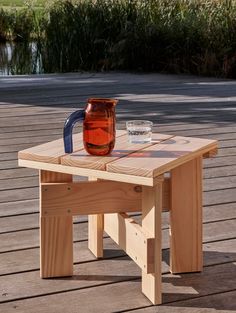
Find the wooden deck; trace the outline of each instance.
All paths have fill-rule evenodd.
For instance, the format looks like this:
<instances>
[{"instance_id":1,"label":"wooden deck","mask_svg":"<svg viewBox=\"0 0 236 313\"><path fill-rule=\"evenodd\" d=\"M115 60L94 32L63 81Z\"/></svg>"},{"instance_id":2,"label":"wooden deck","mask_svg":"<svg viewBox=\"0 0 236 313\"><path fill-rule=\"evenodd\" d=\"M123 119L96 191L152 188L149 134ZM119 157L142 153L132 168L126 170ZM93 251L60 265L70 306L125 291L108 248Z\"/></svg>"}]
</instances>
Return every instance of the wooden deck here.
<instances>
[{"instance_id":1,"label":"wooden deck","mask_svg":"<svg viewBox=\"0 0 236 313\"><path fill-rule=\"evenodd\" d=\"M0 77L0 243L0 313L22 312L64 313L111 312L142 312L146 313L159 312L186 312L191 313L202 312L236 312L236 123L236 81L189 77L148 74L144 75L107 73L109 74L75 74L10 77ZM126 119L149 119L155 123L155 130L164 133L218 139L221 147L216 158L204 160L204 269L202 273L171 275L168 271L168 213L163 213L163 305L155 308L141 292L139 268L105 235L105 258L97 261L87 248L87 217L83 216L75 219L74 228L74 277L43 280L39 278L38 194L38 175L37 171L17 167L17 151L41 143L61 137L63 123L66 116L78 107L82 107L87 98L92 96L114 97L120 99L117 109L118 129L124 129Z\"/></svg>"}]
</instances>

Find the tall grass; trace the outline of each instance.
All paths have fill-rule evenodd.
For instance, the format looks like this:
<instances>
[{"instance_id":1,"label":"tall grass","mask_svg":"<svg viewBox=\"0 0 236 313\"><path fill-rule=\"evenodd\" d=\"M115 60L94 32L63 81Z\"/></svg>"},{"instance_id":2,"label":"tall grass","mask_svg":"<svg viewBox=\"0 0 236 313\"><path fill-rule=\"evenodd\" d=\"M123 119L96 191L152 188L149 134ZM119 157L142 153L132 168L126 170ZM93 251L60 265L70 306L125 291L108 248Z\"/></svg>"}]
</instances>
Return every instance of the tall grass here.
<instances>
[{"instance_id":1,"label":"tall grass","mask_svg":"<svg viewBox=\"0 0 236 313\"><path fill-rule=\"evenodd\" d=\"M197 74L230 77L236 77L236 0L85 0L75 0L73 1L59 1L40 11L40 14L34 15L32 10L24 11L29 19L21 31L15 32L16 18L7 26L0 10L0 38L2 29L3 37L10 31L13 39L24 30L24 37L29 38L33 36L38 43L38 47L42 56L43 67L45 72L62 72L84 70L134 70ZM12 20L12 15L7 19Z\"/></svg>"}]
</instances>

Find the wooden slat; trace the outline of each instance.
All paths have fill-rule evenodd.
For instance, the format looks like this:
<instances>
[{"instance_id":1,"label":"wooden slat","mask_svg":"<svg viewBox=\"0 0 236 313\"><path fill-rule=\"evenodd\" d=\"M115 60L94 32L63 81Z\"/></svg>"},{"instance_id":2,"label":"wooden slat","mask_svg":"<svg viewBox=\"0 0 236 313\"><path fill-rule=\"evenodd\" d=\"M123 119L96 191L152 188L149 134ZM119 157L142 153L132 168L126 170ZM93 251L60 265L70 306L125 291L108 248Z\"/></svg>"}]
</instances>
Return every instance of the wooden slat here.
<instances>
[{"instance_id":1,"label":"wooden slat","mask_svg":"<svg viewBox=\"0 0 236 313\"><path fill-rule=\"evenodd\" d=\"M40 237L39 236L39 229L37 228L35 229L23 230L7 233L1 234L0 237L0 253L5 253L7 252L27 249L34 248L39 248ZM74 223L73 228L73 240L76 241L83 241L88 239L87 234L88 230L87 223L80 223L79 225ZM19 222L21 221L20 219Z\"/></svg>"},{"instance_id":2,"label":"wooden slat","mask_svg":"<svg viewBox=\"0 0 236 313\"><path fill-rule=\"evenodd\" d=\"M19 126L19 128L17 128L17 131L13 128L12 132L3 132L2 128L1 130L0 128L0 139L6 139L25 138L30 138L32 139L31 144L34 139L34 137L40 136L42 139L43 141L44 136L48 136L48 134L53 135L60 135L62 134L61 129L60 127L53 129L55 128L49 129L41 129L35 130L33 129L29 131L21 131Z\"/></svg>"},{"instance_id":3,"label":"wooden slat","mask_svg":"<svg viewBox=\"0 0 236 313\"><path fill-rule=\"evenodd\" d=\"M103 243L104 223L104 214L94 214L88 216L88 247L93 254L98 258L104 257L103 256ZM97 181L97 179L92 177L89 177L89 181Z\"/></svg>"},{"instance_id":4,"label":"wooden slat","mask_svg":"<svg viewBox=\"0 0 236 313\"><path fill-rule=\"evenodd\" d=\"M171 175L171 198L170 221L170 265L172 273L180 273L201 271L203 266L202 241L202 158L197 158L172 170Z\"/></svg>"},{"instance_id":5,"label":"wooden slat","mask_svg":"<svg viewBox=\"0 0 236 313\"><path fill-rule=\"evenodd\" d=\"M9 199L12 201L20 201L32 199L38 199L38 187L31 187L33 188L28 188L16 189L13 193L12 190L4 190L0 192L0 203L6 202L10 202Z\"/></svg>"},{"instance_id":6,"label":"wooden slat","mask_svg":"<svg viewBox=\"0 0 236 313\"><path fill-rule=\"evenodd\" d=\"M0 235L0 253L10 251L39 247L39 233L38 229L34 229L30 230L23 230L19 232L4 233ZM209 223L205 224L203 229L204 237L204 242L214 242L232 239L236 238L236 222L235 218L230 220L220 221L213 223ZM87 227L87 223L82 223L78 226L77 224L73 226L74 228L74 241L83 240L87 240L87 234L88 230ZM163 249L169 248L169 229L165 228L162 232L163 241L162 246Z\"/></svg>"},{"instance_id":7,"label":"wooden slat","mask_svg":"<svg viewBox=\"0 0 236 313\"><path fill-rule=\"evenodd\" d=\"M102 258L103 256L103 243L104 215L102 214L95 214L93 215L89 215L88 218L88 247L93 254L98 258Z\"/></svg>"},{"instance_id":8,"label":"wooden slat","mask_svg":"<svg viewBox=\"0 0 236 313\"><path fill-rule=\"evenodd\" d=\"M150 237L150 236L144 229L125 213L119 214L104 214L104 229L107 234L124 250L145 273L154 273L154 239Z\"/></svg>"},{"instance_id":9,"label":"wooden slat","mask_svg":"<svg viewBox=\"0 0 236 313\"><path fill-rule=\"evenodd\" d=\"M39 212L39 203L38 199L34 199L32 200L14 201L10 202L6 202L0 203L0 217L8 216L12 215L16 215L28 213L32 213Z\"/></svg>"},{"instance_id":10,"label":"wooden slat","mask_svg":"<svg viewBox=\"0 0 236 313\"><path fill-rule=\"evenodd\" d=\"M236 165L230 165L230 162L229 165L222 166L215 168L214 167L208 168L205 169L203 174L204 178L208 178L223 177L231 176L236 175Z\"/></svg>"},{"instance_id":11,"label":"wooden slat","mask_svg":"<svg viewBox=\"0 0 236 313\"><path fill-rule=\"evenodd\" d=\"M43 278L54 277L69 276L73 274L73 227L72 216L49 216L45 215L44 209L47 204L47 200L42 197L40 199L40 276ZM72 175L44 171L40 171L40 181L41 185L40 189L42 190L42 184L48 182L64 182L72 181Z\"/></svg>"},{"instance_id":12,"label":"wooden slat","mask_svg":"<svg viewBox=\"0 0 236 313\"><path fill-rule=\"evenodd\" d=\"M0 276L3 275L35 270L39 270L39 248L32 248L27 250L14 251L3 253L0 257L1 261L0 272ZM73 243L74 253L74 264L76 263L89 262L97 259L92 255L87 246L88 245L87 241L81 241ZM107 259L107 258L124 256L125 252L116 244L115 244L113 240L108 237L103 239L106 249L105 248L104 258ZM21 262L17 262L14 260L24 260Z\"/></svg>"},{"instance_id":13,"label":"wooden slat","mask_svg":"<svg viewBox=\"0 0 236 313\"><path fill-rule=\"evenodd\" d=\"M1 277L0 282L4 287L4 295L2 295L2 302L17 300L20 302L2 304L0 309L4 308L3 312L16 312L15 304L22 310L19 312L35 312L35 307L40 307L41 311L45 312L49 307L53 306L65 313L65 303L70 312L77 312L73 310L78 307L79 300L81 312L94 312L94 308L99 304L99 308L100 312L114 312L114 305L118 309L125 309L130 302L134 308L138 298L138 308L140 305L140 300L148 306L151 305L150 301L140 293L141 285L139 278L140 274L138 266L135 266L133 261L124 257L113 260L105 260L99 261L99 265L94 262L89 262L75 266L75 277L70 279L56 280L41 280L38 276L38 272L32 272L17 274L7 277ZM234 276L235 272L235 263L227 263L205 268L204 275L187 274L182 277L170 275L168 272L163 277L164 304L174 301L192 299L201 296L230 291L234 290L235 284ZM72 300L70 296L72 293L75 298L71 307ZM134 295L129 292L134 291L134 287L136 291ZM34 302L34 307L29 304ZM102 285L106 285L105 291ZM44 295L51 295L48 298ZM25 300L25 307L22 306ZM107 299L112 299L112 301L107 301Z\"/></svg>"},{"instance_id":14,"label":"wooden slat","mask_svg":"<svg viewBox=\"0 0 236 313\"><path fill-rule=\"evenodd\" d=\"M0 258L1 260L0 275L33 270L39 270L39 248L29 248L31 249L24 250L13 251L2 253ZM214 265L222 263L235 261L236 247L236 239L230 239L228 240L222 240L214 242L208 242L203 244L204 256L204 266ZM80 242L74 242L74 262L82 262L91 261L95 259L91 254L87 248L87 241L82 241ZM125 253L113 240L108 237L103 239L105 248L104 258L110 258L124 255ZM163 256L162 261L162 273L169 271L169 266L168 262L169 252L167 248L162 251ZM167 247L168 235L166 230L162 232L164 236L162 237L166 240L164 247ZM218 227L215 231L219 239L221 230ZM74 228L76 229L83 227L83 223ZM24 260L21 262L17 262L14 260Z\"/></svg>"},{"instance_id":15,"label":"wooden slat","mask_svg":"<svg viewBox=\"0 0 236 313\"><path fill-rule=\"evenodd\" d=\"M151 146L136 153L131 154L124 158L118 160L111 163L107 164L107 171L115 173L125 173L131 175L141 176L148 177L155 177L170 170L175 167L180 165L198 156L200 156L208 152L217 148L217 141L205 139L197 138L177 136L153 146Z\"/></svg>"},{"instance_id":16,"label":"wooden slat","mask_svg":"<svg viewBox=\"0 0 236 313\"><path fill-rule=\"evenodd\" d=\"M27 229L38 228L38 200L27 200L29 201L7 203L5 204L0 204L0 232L10 232L14 231ZM207 207L203 207L203 221L209 223L226 220L236 219L236 212L234 203L227 203L229 204L224 204ZM165 228L165 229L169 227L169 212L163 212L162 217L162 229ZM86 216L78 216L77 221L87 221Z\"/></svg>"},{"instance_id":17,"label":"wooden slat","mask_svg":"<svg viewBox=\"0 0 236 313\"><path fill-rule=\"evenodd\" d=\"M101 157L94 156L90 156L84 149L61 158L61 164L66 165L79 167L84 168L82 167L100 170L106 170L106 164L114 161L124 157L138 150L141 150L155 143L159 143L160 142L168 139L172 137L171 135L158 134L158 133L153 134L153 143L135 144L129 142L128 137L124 131L124 136L118 137L116 140L115 148L110 155Z\"/></svg>"},{"instance_id":18,"label":"wooden slat","mask_svg":"<svg viewBox=\"0 0 236 313\"><path fill-rule=\"evenodd\" d=\"M58 216L60 215L69 216L81 214L98 214L120 212L135 212L141 210L141 187L136 185L109 181L88 181L86 182L50 184L41 184L42 188L41 190L42 210L42 214L48 216Z\"/></svg>"},{"instance_id":19,"label":"wooden slat","mask_svg":"<svg viewBox=\"0 0 236 313\"><path fill-rule=\"evenodd\" d=\"M137 183L138 180L140 184L149 186L153 186L153 178L147 177L141 177L132 175L122 174L117 173L115 174L110 172L98 170L90 169L75 167L67 166L59 164L48 163L32 161L20 159L18 161L19 166L27 167L31 168L57 172L83 176L91 176L96 178L114 181L120 181L130 183Z\"/></svg>"},{"instance_id":20,"label":"wooden slat","mask_svg":"<svg viewBox=\"0 0 236 313\"><path fill-rule=\"evenodd\" d=\"M48 135L40 136L40 134L37 136L31 137L33 136L22 137L8 138L0 139L0 146L20 145L27 144L31 144L32 147L32 141L34 145L38 145L44 143L54 140L60 139L61 137L61 130L58 134L54 135L49 132L48 131Z\"/></svg>"},{"instance_id":21,"label":"wooden slat","mask_svg":"<svg viewBox=\"0 0 236 313\"><path fill-rule=\"evenodd\" d=\"M31 177L24 177L18 178L6 179L0 180L0 191L5 190L21 188L33 187L37 187L38 185L38 178L37 176L33 176Z\"/></svg>"},{"instance_id":22,"label":"wooden slat","mask_svg":"<svg viewBox=\"0 0 236 313\"><path fill-rule=\"evenodd\" d=\"M136 280L128 282L117 282L111 286L110 284L102 286L98 288L88 288L80 290L74 290L52 295L46 295L42 297L27 299L22 299L18 301L5 303L1 305L2 312L15 313L17 308L19 313L29 312L34 313L36 307L40 308L41 312L47 312L49 308L56 308L56 313L65 313L65 305L69 312L75 312L74 309L78 307L78 301L80 304L79 308L82 312L93 313L98 304L101 312L120 312L155 313L157 312L157 307L151 305L146 297L140 296L140 292L139 288L140 284L140 280ZM209 296L201 285L201 297L191 294L187 281L183 282L183 287L186 291L185 296L185 302L182 295L181 297L183 300L176 303L169 303L167 297L164 304L158 310L161 313L169 313L170 311L174 313L184 312L193 313L210 312L216 310L211 308L213 304L220 313L231 313L235 311L236 297L236 291L230 290L230 285L228 291L221 287L217 290L218 281L221 279L219 274L215 279L210 280L214 286ZM169 289L166 283L166 293L178 295L180 286L172 285ZM112 299L112 301L107 301L107 299ZM168 279L167 274L165 279ZM182 279L179 283L182 284Z\"/></svg>"},{"instance_id":23,"label":"wooden slat","mask_svg":"<svg viewBox=\"0 0 236 313\"><path fill-rule=\"evenodd\" d=\"M60 139L53 141L21 151L18 154L18 158L21 159L34 161L50 163L56 164L60 164L60 160L61 156L65 155L64 148L64 144L63 139ZM81 149L83 146L83 142L82 133L79 133L73 136L73 140L74 148L77 149Z\"/></svg>"},{"instance_id":24,"label":"wooden slat","mask_svg":"<svg viewBox=\"0 0 236 313\"><path fill-rule=\"evenodd\" d=\"M19 151L18 156L19 159L41 162L56 164L60 164L61 162L61 156L65 156L64 145L63 139L58 139L41 145L35 146L31 148L25 150ZM77 134L73 135L73 146L75 151L79 150L83 148L83 136L82 132ZM125 132L123 131L117 131L117 136L122 136Z\"/></svg>"},{"instance_id":25,"label":"wooden slat","mask_svg":"<svg viewBox=\"0 0 236 313\"><path fill-rule=\"evenodd\" d=\"M109 260L103 260L99 261L100 265L99 267L95 262L88 262L77 265L74 266L75 277L65 279L50 279L44 280L40 279L39 272L37 271L22 273L20 275L22 280L18 280L17 275L10 275L6 281L6 277L0 277L0 285L4 287L4 293L8 294L5 296L0 295L0 302L12 300L17 298L28 297L39 295L43 296L48 293L51 294L57 291L63 291L80 288L97 286L111 282L117 281L117 282L130 279L139 278L139 271L138 266L134 266L134 262L126 257L121 257L120 260L113 261ZM106 280L103 279L105 275Z\"/></svg>"},{"instance_id":26,"label":"wooden slat","mask_svg":"<svg viewBox=\"0 0 236 313\"><path fill-rule=\"evenodd\" d=\"M162 249L161 213L162 209L162 197L163 177L160 177L159 182L153 187L143 187L142 202L142 226L143 230L147 232L154 240L154 268L152 273L147 273L144 271L142 271L142 291L148 298L153 304L162 304L162 282L161 271Z\"/></svg>"},{"instance_id":27,"label":"wooden slat","mask_svg":"<svg viewBox=\"0 0 236 313\"><path fill-rule=\"evenodd\" d=\"M0 164L0 170L10 169L17 168L17 161L15 160L8 160L10 161L6 160L8 161L1 161Z\"/></svg>"},{"instance_id":28,"label":"wooden slat","mask_svg":"<svg viewBox=\"0 0 236 313\"><path fill-rule=\"evenodd\" d=\"M12 169L0 170L0 180L11 179L11 178L22 177L27 177L36 176L38 175L38 171L35 170L30 168L16 168Z\"/></svg>"}]
</instances>

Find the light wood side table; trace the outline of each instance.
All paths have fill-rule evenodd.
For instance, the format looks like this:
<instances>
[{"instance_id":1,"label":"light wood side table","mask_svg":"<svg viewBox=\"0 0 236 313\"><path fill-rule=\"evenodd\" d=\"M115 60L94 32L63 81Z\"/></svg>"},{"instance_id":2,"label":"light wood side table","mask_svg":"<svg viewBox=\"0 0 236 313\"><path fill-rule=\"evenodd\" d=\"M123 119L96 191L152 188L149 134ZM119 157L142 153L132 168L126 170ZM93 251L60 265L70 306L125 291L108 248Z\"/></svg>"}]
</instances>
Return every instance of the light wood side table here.
<instances>
[{"instance_id":1,"label":"light wood side table","mask_svg":"<svg viewBox=\"0 0 236 313\"><path fill-rule=\"evenodd\" d=\"M170 212L170 269L171 273L194 272L201 271L203 266L202 249L202 161L203 157L210 157L217 153L217 141L198 138L176 136L153 133L153 142L146 144L136 144L128 143L126 131L117 131L116 145L111 155L102 157L88 155L83 148L82 137L81 133L74 136L74 146L78 150L66 156L62 139L47 143L28 149L19 152L19 166L38 169L40 173L40 273L42 278L73 275L73 255L72 216L83 214L89 214L89 247L96 257L103 257L103 229L138 265L142 271L142 291L150 300L154 304L161 304L161 298L161 211L167 208ZM142 220L141 225L135 222L127 213L142 211ZM73 175L87 176L89 181L73 182Z\"/></svg>"}]
</instances>

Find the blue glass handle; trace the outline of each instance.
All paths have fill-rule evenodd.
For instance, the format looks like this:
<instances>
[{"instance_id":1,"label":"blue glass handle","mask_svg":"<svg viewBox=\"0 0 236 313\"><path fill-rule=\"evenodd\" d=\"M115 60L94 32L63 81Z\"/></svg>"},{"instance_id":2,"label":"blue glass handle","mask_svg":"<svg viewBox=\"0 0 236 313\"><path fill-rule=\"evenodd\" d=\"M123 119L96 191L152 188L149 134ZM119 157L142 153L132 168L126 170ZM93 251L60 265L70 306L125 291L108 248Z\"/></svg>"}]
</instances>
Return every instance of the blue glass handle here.
<instances>
[{"instance_id":1,"label":"blue glass handle","mask_svg":"<svg viewBox=\"0 0 236 313\"><path fill-rule=\"evenodd\" d=\"M73 128L76 122L84 120L85 116L85 110L80 110L73 112L66 120L64 126L63 139L64 137L64 145L65 153L72 153L73 151L73 147L72 134Z\"/></svg>"}]
</instances>

